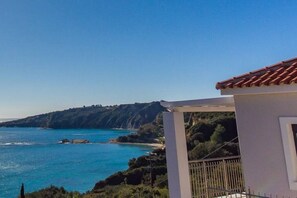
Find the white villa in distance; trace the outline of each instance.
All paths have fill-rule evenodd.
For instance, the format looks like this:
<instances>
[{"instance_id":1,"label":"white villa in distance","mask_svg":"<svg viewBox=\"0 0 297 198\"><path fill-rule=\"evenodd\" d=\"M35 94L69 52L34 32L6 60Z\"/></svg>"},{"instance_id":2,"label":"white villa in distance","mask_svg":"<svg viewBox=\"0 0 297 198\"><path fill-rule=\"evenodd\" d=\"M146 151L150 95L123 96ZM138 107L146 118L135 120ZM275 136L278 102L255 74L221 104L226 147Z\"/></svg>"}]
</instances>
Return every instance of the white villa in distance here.
<instances>
[{"instance_id":1,"label":"white villa in distance","mask_svg":"<svg viewBox=\"0 0 297 198\"><path fill-rule=\"evenodd\" d=\"M170 198L189 198L194 197L189 170L189 165L187 151L183 112L219 112L234 111L236 115L239 142L240 148L245 190L250 189L254 192L268 195L272 197L284 197L297 198L297 85L297 58L289 60L232 78L228 80L217 83L216 88L220 90L222 95L227 95L228 97L183 101L169 102L160 103L170 111L164 112L163 117L166 142L166 150L169 186Z\"/></svg>"}]
</instances>

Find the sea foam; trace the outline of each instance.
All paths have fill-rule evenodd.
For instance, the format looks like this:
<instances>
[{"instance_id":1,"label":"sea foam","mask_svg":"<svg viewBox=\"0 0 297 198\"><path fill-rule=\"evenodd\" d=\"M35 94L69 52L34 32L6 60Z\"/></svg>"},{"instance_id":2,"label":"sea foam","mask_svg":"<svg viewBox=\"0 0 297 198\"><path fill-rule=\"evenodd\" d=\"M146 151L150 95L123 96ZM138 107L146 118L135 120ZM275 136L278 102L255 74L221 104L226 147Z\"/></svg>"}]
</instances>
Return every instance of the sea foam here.
<instances>
[{"instance_id":1,"label":"sea foam","mask_svg":"<svg viewBox=\"0 0 297 198\"><path fill-rule=\"evenodd\" d=\"M23 146L34 145L34 143L32 142L7 142L5 143L0 143L0 146Z\"/></svg>"}]
</instances>

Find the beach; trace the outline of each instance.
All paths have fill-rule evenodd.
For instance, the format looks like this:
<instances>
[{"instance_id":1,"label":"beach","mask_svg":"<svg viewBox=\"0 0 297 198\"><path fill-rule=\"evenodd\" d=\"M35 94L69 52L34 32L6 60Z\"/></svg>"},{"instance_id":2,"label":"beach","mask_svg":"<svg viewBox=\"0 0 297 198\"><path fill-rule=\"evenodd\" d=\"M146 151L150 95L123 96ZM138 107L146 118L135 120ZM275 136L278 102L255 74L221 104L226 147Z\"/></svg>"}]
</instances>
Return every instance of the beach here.
<instances>
[{"instance_id":1,"label":"beach","mask_svg":"<svg viewBox=\"0 0 297 198\"><path fill-rule=\"evenodd\" d=\"M114 140L110 140L109 143L113 144L117 144L130 145L135 145L144 146L148 146L156 148L164 148L165 145L160 143L142 143L126 142L119 142Z\"/></svg>"}]
</instances>

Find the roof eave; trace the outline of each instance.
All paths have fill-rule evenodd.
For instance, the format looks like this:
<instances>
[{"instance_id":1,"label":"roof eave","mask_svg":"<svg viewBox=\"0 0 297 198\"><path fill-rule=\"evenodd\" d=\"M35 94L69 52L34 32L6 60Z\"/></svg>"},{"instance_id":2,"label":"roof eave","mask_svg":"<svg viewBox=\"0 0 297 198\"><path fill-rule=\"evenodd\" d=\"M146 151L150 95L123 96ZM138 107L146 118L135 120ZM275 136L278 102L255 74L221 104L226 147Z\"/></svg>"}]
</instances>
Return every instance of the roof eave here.
<instances>
[{"instance_id":1,"label":"roof eave","mask_svg":"<svg viewBox=\"0 0 297 198\"><path fill-rule=\"evenodd\" d=\"M206 99L190 100L181 101L165 102L161 102L161 105L169 110L169 111L174 112L234 112L235 110L233 97L222 97L218 98L210 98Z\"/></svg>"},{"instance_id":2,"label":"roof eave","mask_svg":"<svg viewBox=\"0 0 297 198\"><path fill-rule=\"evenodd\" d=\"M235 88L231 88L221 89L221 95L244 95L263 94L267 94L286 93L292 93L297 92L297 84L293 84L287 85L288 84L285 84L281 85L277 85L263 86L255 87L257 86L251 87Z\"/></svg>"}]
</instances>

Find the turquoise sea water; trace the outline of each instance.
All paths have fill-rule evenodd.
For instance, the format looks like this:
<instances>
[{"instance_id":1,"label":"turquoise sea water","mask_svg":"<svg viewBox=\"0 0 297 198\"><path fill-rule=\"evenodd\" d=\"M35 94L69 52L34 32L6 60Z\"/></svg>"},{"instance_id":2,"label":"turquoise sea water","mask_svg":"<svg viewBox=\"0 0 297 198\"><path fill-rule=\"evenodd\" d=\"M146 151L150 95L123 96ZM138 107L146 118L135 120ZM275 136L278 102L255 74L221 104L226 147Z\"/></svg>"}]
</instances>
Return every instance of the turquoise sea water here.
<instances>
[{"instance_id":1,"label":"turquoise sea water","mask_svg":"<svg viewBox=\"0 0 297 198\"><path fill-rule=\"evenodd\" d=\"M125 130L110 130L88 129L66 129L60 130L33 128L0 128L0 198L12 198L18 195L21 183L25 183L25 191L29 192L52 185L62 186L69 190L74 190L82 192L92 189L95 183L118 171L123 170L127 168L129 159L140 156L151 150L151 147L129 145L109 144L108 140L115 137L131 133L131 131ZM70 139L87 139L92 143L88 144L58 144L58 141L65 138Z\"/></svg>"}]
</instances>

